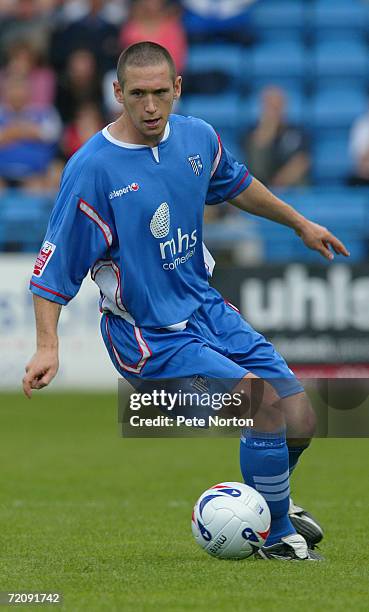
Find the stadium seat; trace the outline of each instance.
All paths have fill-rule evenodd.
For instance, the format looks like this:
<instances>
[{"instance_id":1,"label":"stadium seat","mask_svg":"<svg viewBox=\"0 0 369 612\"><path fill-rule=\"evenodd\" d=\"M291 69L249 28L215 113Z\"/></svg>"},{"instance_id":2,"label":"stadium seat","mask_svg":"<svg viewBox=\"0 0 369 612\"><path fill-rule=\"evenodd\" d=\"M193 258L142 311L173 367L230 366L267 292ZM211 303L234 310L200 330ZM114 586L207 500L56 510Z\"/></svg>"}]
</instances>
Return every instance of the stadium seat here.
<instances>
[{"instance_id":1,"label":"stadium seat","mask_svg":"<svg viewBox=\"0 0 369 612\"><path fill-rule=\"evenodd\" d=\"M271 221L261 218L256 218L256 227L258 231L260 240L262 241L262 248L265 261L273 263L292 261L295 259L296 247L299 241L298 237L286 227L271 222Z\"/></svg>"},{"instance_id":2,"label":"stadium seat","mask_svg":"<svg viewBox=\"0 0 369 612\"><path fill-rule=\"evenodd\" d=\"M361 0L317 0L311 10L311 23L312 29L318 32L322 32L335 30L339 30L342 32L350 30L357 33L368 30L368 24L369 8L367 4Z\"/></svg>"},{"instance_id":3,"label":"stadium seat","mask_svg":"<svg viewBox=\"0 0 369 612\"><path fill-rule=\"evenodd\" d=\"M223 128L236 130L239 124L240 118L240 103L238 95L229 93L216 96L208 95L195 95L183 97L179 111L183 115L199 117L211 123L216 129L221 131Z\"/></svg>"},{"instance_id":4,"label":"stadium seat","mask_svg":"<svg viewBox=\"0 0 369 612\"><path fill-rule=\"evenodd\" d=\"M314 188L292 189L279 193L280 196L293 204L295 208L305 216L309 217L318 223L331 227L335 226L340 231L344 229L361 236L369 236L369 189L365 188L354 188L342 186L344 187L324 187Z\"/></svg>"},{"instance_id":5,"label":"stadium seat","mask_svg":"<svg viewBox=\"0 0 369 612\"><path fill-rule=\"evenodd\" d=\"M251 8L251 14L252 24L257 34L258 38L264 42L269 41L302 40L305 25L306 7L304 0L263 0L263 2L258 2Z\"/></svg>"},{"instance_id":6,"label":"stadium seat","mask_svg":"<svg viewBox=\"0 0 369 612\"><path fill-rule=\"evenodd\" d=\"M39 248L45 233L51 206L51 198L39 195L26 193L20 190L11 189L0 196L0 224L3 229L3 238L7 245L13 245L20 250L26 252L36 252Z\"/></svg>"},{"instance_id":7,"label":"stadium seat","mask_svg":"<svg viewBox=\"0 0 369 612\"><path fill-rule=\"evenodd\" d=\"M266 42L259 45L252 51L250 51L245 59L245 63L249 62L247 73L244 76L251 80L254 86L268 82L275 82L276 78L281 83L303 83L309 70L309 58L306 52L304 45L296 41L287 40L282 42Z\"/></svg>"},{"instance_id":8,"label":"stadium seat","mask_svg":"<svg viewBox=\"0 0 369 612\"><path fill-rule=\"evenodd\" d=\"M222 91L229 91L236 90L239 84L243 58L242 47L235 45L207 45L203 44L190 47L186 68L186 89L194 93L218 93Z\"/></svg>"},{"instance_id":9,"label":"stadium seat","mask_svg":"<svg viewBox=\"0 0 369 612\"><path fill-rule=\"evenodd\" d=\"M363 44L366 44L366 34L364 31L356 30L352 30L348 28L346 29L332 29L326 30L314 29L311 33L310 37L312 44L331 41L335 42L339 41L356 42L358 41Z\"/></svg>"},{"instance_id":10,"label":"stadium seat","mask_svg":"<svg viewBox=\"0 0 369 612\"><path fill-rule=\"evenodd\" d=\"M1 217L0 219L0 253L4 251L5 251L6 245L6 232L4 227L2 223L1 222Z\"/></svg>"},{"instance_id":11,"label":"stadium seat","mask_svg":"<svg viewBox=\"0 0 369 612\"><path fill-rule=\"evenodd\" d=\"M282 263L292 261L296 261L296 242L290 239L278 240L272 240L266 237L263 241L263 250L264 258L265 262L274 263Z\"/></svg>"},{"instance_id":12,"label":"stadium seat","mask_svg":"<svg viewBox=\"0 0 369 612\"><path fill-rule=\"evenodd\" d=\"M309 106L310 110L310 126L317 132L321 130L341 128L341 130L350 128L354 120L361 114L367 110L368 103L367 96L361 88L354 90L349 90L345 88L324 88L316 92L312 98Z\"/></svg>"},{"instance_id":13,"label":"stadium seat","mask_svg":"<svg viewBox=\"0 0 369 612\"><path fill-rule=\"evenodd\" d=\"M348 138L332 138L325 139L317 138L313 150L313 181L319 184L325 183L332 184L341 184L346 181L351 169L351 160L348 151Z\"/></svg>"},{"instance_id":14,"label":"stadium seat","mask_svg":"<svg viewBox=\"0 0 369 612\"><path fill-rule=\"evenodd\" d=\"M234 246L236 242L241 242L246 240L255 241L259 241L259 231L254 220L240 214L231 219L224 220L206 224L204 228L204 239L209 248L228 248Z\"/></svg>"},{"instance_id":15,"label":"stadium seat","mask_svg":"<svg viewBox=\"0 0 369 612\"><path fill-rule=\"evenodd\" d=\"M285 27L297 29L304 27L304 16L306 8L306 2L303 0L263 0L262 2L256 3L251 9L252 21L254 26L261 29L268 28L272 28Z\"/></svg>"},{"instance_id":16,"label":"stadium seat","mask_svg":"<svg viewBox=\"0 0 369 612\"><path fill-rule=\"evenodd\" d=\"M326 226L343 240L350 252L350 261L357 262L365 260L368 255L369 233L369 189L365 188L336 187L330 188L322 186L318 188L311 187L299 188L292 188L276 191L277 195L294 206L302 214L316 222ZM323 264L325 260L318 254L308 249L286 229L263 219L257 219L257 223L264 245L264 255L269 262L300 261Z\"/></svg>"},{"instance_id":17,"label":"stadium seat","mask_svg":"<svg viewBox=\"0 0 369 612\"><path fill-rule=\"evenodd\" d=\"M355 84L362 83L367 84L369 80L369 62L367 45L361 40L343 39L336 40L330 40L318 42L315 47L312 54L313 60L312 66L313 76L318 84L331 85L333 78L336 83L338 79L351 80Z\"/></svg>"}]
</instances>

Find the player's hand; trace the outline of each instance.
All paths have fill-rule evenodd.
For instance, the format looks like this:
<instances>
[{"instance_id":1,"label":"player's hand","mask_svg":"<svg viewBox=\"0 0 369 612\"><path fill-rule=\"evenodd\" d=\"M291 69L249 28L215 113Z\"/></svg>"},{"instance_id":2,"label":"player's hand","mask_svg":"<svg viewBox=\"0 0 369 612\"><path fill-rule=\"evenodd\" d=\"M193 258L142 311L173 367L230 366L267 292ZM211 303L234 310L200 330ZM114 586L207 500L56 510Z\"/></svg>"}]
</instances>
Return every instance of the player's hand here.
<instances>
[{"instance_id":1,"label":"player's hand","mask_svg":"<svg viewBox=\"0 0 369 612\"><path fill-rule=\"evenodd\" d=\"M33 389L41 389L47 386L55 376L58 370L59 365L58 358L58 353L57 349L43 349L37 351L26 366L26 373L23 379L23 391L27 398L31 399Z\"/></svg>"},{"instance_id":2,"label":"player's hand","mask_svg":"<svg viewBox=\"0 0 369 612\"><path fill-rule=\"evenodd\" d=\"M350 254L342 242L333 235L328 229L313 222L307 220L306 224L296 232L301 238L306 246L314 250L316 250L324 257L330 260L334 259L332 248L335 253L345 255L347 258Z\"/></svg>"}]
</instances>

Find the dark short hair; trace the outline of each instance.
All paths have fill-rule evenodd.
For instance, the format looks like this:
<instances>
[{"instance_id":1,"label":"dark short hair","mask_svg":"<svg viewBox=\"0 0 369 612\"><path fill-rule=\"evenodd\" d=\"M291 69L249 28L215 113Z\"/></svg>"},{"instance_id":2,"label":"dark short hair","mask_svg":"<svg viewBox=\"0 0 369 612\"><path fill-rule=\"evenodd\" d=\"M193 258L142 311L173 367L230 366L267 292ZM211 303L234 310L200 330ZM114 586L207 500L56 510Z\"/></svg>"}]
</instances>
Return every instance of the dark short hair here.
<instances>
[{"instance_id":1,"label":"dark short hair","mask_svg":"<svg viewBox=\"0 0 369 612\"><path fill-rule=\"evenodd\" d=\"M131 66L143 67L162 64L164 61L168 64L170 71L170 75L174 83L177 75L175 65L172 57L166 48L154 42L145 41L133 44L124 50L120 55L117 66L117 78L122 88L123 87L126 67Z\"/></svg>"}]
</instances>

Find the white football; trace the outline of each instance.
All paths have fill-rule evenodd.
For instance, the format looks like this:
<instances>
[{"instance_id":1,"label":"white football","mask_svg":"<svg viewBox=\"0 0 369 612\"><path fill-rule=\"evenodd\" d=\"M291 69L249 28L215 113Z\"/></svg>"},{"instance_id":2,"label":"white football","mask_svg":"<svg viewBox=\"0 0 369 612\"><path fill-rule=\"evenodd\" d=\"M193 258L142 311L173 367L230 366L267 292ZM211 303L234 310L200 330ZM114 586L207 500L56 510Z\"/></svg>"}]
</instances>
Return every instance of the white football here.
<instances>
[{"instance_id":1,"label":"white football","mask_svg":"<svg viewBox=\"0 0 369 612\"><path fill-rule=\"evenodd\" d=\"M196 541L208 554L221 559L244 559L251 556L266 542L270 529L271 517L269 508L266 501L259 492L245 484L237 482L224 482L213 486L204 492L195 504L192 515L192 532Z\"/></svg>"}]
</instances>

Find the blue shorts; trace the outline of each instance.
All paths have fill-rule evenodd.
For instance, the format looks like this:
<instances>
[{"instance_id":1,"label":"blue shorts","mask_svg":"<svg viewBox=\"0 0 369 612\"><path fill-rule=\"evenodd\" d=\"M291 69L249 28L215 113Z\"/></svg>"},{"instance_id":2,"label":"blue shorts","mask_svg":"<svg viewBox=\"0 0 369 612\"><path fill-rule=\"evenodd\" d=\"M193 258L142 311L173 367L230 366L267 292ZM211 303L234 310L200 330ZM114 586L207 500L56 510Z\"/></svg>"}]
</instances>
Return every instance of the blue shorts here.
<instances>
[{"instance_id":1,"label":"blue shorts","mask_svg":"<svg viewBox=\"0 0 369 612\"><path fill-rule=\"evenodd\" d=\"M302 386L281 356L268 341L245 321L235 307L226 302L214 288L210 287L205 300L201 307L190 317L186 329L179 331L170 331L166 329L142 328L132 325L120 317L106 313L102 316L101 329L103 338L112 361L119 374L131 381L137 379L141 381L145 380L183 378L198 376L210 379L235 379L235 384L250 372L272 384L280 397L286 397L304 391Z\"/></svg>"}]
</instances>

